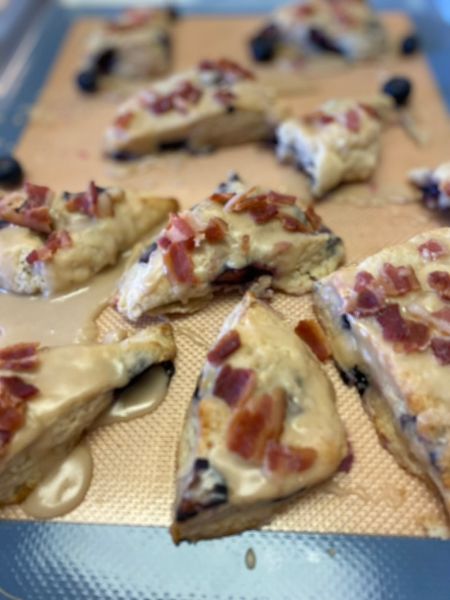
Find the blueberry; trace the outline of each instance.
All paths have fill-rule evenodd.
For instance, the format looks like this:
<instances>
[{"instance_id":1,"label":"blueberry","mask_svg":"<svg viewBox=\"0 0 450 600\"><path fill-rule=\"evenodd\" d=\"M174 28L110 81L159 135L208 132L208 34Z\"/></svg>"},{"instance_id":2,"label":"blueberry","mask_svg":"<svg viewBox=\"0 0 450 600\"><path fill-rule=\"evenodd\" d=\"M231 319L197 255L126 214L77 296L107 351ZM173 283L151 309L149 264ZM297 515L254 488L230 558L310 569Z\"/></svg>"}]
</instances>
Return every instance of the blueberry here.
<instances>
[{"instance_id":1,"label":"blueberry","mask_svg":"<svg viewBox=\"0 0 450 600\"><path fill-rule=\"evenodd\" d=\"M173 22L177 21L180 17L180 13L179 9L176 5L170 4L167 8L167 12L169 19Z\"/></svg>"},{"instance_id":2,"label":"blueberry","mask_svg":"<svg viewBox=\"0 0 450 600\"><path fill-rule=\"evenodd\" d=\"M309 32L309 41L316 47L324 51L338 54L342 54L341 49L337 46L333 40L329 38L326 34L319 29L315 28L311 28Z\"/></svg>"},{"instance_id":3,"label":"blueberry","mask_svg":"<svg viewBox=\"0 0 450 600\"><path fill-rule=\"evenodd\" d=\"M382 91L393 98L398 108L404 106L408 103L411 93L412 89L412 84L410 80L406 78L402 77L393 77L386 82L383 86Z\"/></svg>"},{"instance_id":4,"label":"blueberry","mask_svg":"<svg viewBox=\"0 0 450 600\"><path fill-rule=\"evenodd\" d=\"M117 57L117 53L115 49L110 48L103 51L98 54L95 60L96 67L98 72L104 74L110 73L112 70Z\"/></svg>"},{"instance_id":5,"label":"blueberry","mask_svg":"<svg viewBox=\"0 0 450 600\"><path fill-rule=\"evenodd\" d=\"M22 184L24 173L23 175L23 170L20 164L16 159L11 156L4 155L6 156L0 156L0 186L7 188L17 187Z\"/></svg>"},{"instance_id":6,"label":"blueberry","mask_svg":"<svg viewBox=\"0 0 450 600\"><path fill-rule=\"evenodd\" d=\"M98 89L98 71L95 69L89 69L78 73L76 78L76 82L80 90L85 93L95 93Z\"/></svg>"},{"instance_id":7,"label":"blueberry","mask_svg":"<svg viewBox=\"0 0 450 600\"><path fill-rule=\"evenodd\" d=\"M341 317L341 325L342 329L347 330L351 330L351 324L347 314L342 314Z\"/></svg>"},{"instance_id":8,"label":"blueberry","mask_svg":"<svg viewBox=\"0 0 450 600\"><path fill-rule=\"evenodd\" d=\"M403 39L400 46L400 50L401 54L406 55L410 55L414 54L420 50L421 44L420 39L416 33L407 36Z\"/></svg>"},{"instance_id":9,"label":"blueberry","mask_svg":"<svg viewBox=\"0 0 450 600\"><path fill-rule=\"evenodd\" d=\"M139 258L139 263L148 263L151 255L156 250L157 246L156 242L153 242L145 249Z\"/></svg>"},{"instance_id":10,"label":"blueberry","mask_svg":"<svg viewBox=\"0 0 450 600\"><path fill-rule=\"evenodd\" d=\"M250 48L251 54L254 60L258 62L266 62L271 61L274 57L276 48L276 44L274 39L267 37L263 35L258 35L250 40Z\"/></svg>"}]
</instances>

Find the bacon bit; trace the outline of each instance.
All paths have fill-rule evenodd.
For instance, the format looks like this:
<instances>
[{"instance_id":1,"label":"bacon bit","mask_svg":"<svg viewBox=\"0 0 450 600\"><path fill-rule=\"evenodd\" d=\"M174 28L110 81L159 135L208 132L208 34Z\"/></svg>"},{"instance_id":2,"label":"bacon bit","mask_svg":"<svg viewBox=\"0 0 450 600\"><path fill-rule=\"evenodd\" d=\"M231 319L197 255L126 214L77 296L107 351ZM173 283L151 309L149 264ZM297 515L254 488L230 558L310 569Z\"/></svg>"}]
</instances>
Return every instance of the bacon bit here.
<instances>
[{"instance_id":1,"label":"bacon bit","mask_svg":"<svg viewBox=\"0 0 450 600\"><path fill-rule=\"evenodd\" d=\"M345 124L348 130L357 133L360 131L361 121L360 116L356 110L352 109L345 112Z\"/></svg>"},{"instance_id":2,"label":"bacon bit","mask_svg":"<svg viewBox=\"0 0 450 600\"><path fill-rule=\"evenodd\" d=\"M304 448L297 448L283 445L275 441L270 441L267 446L265 458L265 465L266 469L279 475L287 475L291 473L300 473L310 468L314 463L317 457L317 453L315 449L306 447Z\"/></svg>"},{"instance_id":3,"label":"bacon bit","mask_svg":"<svg viewBox=\"0 0 450 600\"><path fill-rule=\"evenodd\" d=\"M402 266L396 267L389 263L384 263L380 276L380 282L384 289L387 296L401 296L407 294L412 291L420 290L420 285L412 266Z\"/></svg>"},{"instance_id":4,"label":"bacon bit","mask_svg":"<svg viewBox=\"0 0 450 600\"><path fill-rule=\"evenodd\" d=\"M295 7L295 16L299 18L310 16L316 13L316 7L310 4L303 4Z\"/></svg>"},{"instance_id":5,"label":"bacon bit","mask_svg":"<svg viewBox=\"0 0 450 600\"><path fill-rule=\"evenodd\" d=\"M268 194L263 194L251 195L253 190L249 190L248 192L239 196L235 196L225 208L235 212L249 212L250 215L257 224L264 224L275 218L278 214L278 207L270 203Z\"/></svg>"},{"instance_id":6,"label":"bacon bit","mask_svg":"<svg viewBox=\"0 0 450 600\"><path fill-rule=\"evenodd\" d=\"M312 204L310 204L307 208L305 212L305 215L308 221L311 225L313 231L318 231L322 224L322 220L321 218L315 211Z\"/></svg>"},{"instance_id":7,"label":"bacon bit","mask_svg":"<svg viewBox=\"0 0 450 600\"><path fill-rule=\"evenodd\" d=\"M48 234L52 231L53 221L49 211L51 194L49 188L42 186L38 186L27 182L24 187L25 199L20 192L14 192L5 196L0 199L0 219L16 225L28 228L33 231Z\"/></svg>"},{"instance_id":8,"label":"bacon bit","mask_svg":"<svg viewBox=\"0 0 450 600\"><path fill-rule=\"evenodd\" d=\"M39 390L34 386L27 383L19 377L13 376L11 377L0 377L0 456L5 450L7 445L10 441L16 431L22 427L25 419L25 402L38 394Z\"/></svg>"},{"instance_id":9,"label":"bacon bit","mask_svg":"<svg viewBox=\"0 0 450 600\"><path fill-rule=\"evenodd\" d=\"M248 234L244 234L241 241L241 248L242 252L246 255L249 253L250 249L250 237Z\"/></svg>"},{"instance_id":10,"label":"bacon bit","mask_svg":"<svg viewBox=\"0 0 450 600\"><path fill-rule=\"evenodd\" d=\"M212 350L208 353L207 357L209 362L216 366L220 364L233 353L241 347L241 342L239 334L236 330L232 330L219 339L219 340Z\"/></svg>"},{"instance_id":11,"label":"bacon bit","mask_svg":"<svg viewBox=\"0 0 450 600\"><path fill-rule=\"evenodd\" d=\"M296 201L296 197L293 195L282 194L271 190L268 194L268 198L269 202L272 202L276 204L289 205L294 205Z\"/></svg>"},{"instance_id":12,"label":"bacon bit","mask_svg":"<svg viewBox=\"0 0 450 600\"><path fill-rule=\"evenodd\" d=\"M310 227L306 225L299 220L292 216L282 213L279 214L279 219L281 223L283 228L287 231L292 232L300 232L302 233L310 231Z\"/></svg>"},{"instance_id":13,"label":"bacon bit","mask_svg":"<svg viewBox=\"0 0 450 600\"><path fill-rule=\"evenodd\" d=\"M131 9L126 11L122 17L115 21L111 21L107 24L107 28L111 31L118 32L123 32L142 27L154 19L157 12L153 10L137 9Z\"/></svg>"},{"instance_id":14,"label":"bacon bit","mask_svg":"<svg viewBox=\"0 0 450 600\"><path fill-rule=\"evenodd\" d=\"M383 305L384 299L381 295L378 290L375 291L367 288L358 293L354 307L349 306L347 312L357 317L363 317L375 315Z\"/></svg>"},{"instance_id":15,"label":"bacon bit","mask_svg":"<svg viewBox=\"0 0 450 600\"><path fill-rule=\"evenodd\" d=\"M184 242L195 238L196 233L190 223L186 219L183 215L175 214L170 215L170 221L166 231L165 237L172 243Z\"/></svg>"},{"instance_id":16,"label":"bacon bit","mask_svg":"<svg viewBox=\"0 0 450 600\"><path fill-rule=\"evenodd\" d=\"M226 204L229 200L235 196L235 194L233 193L215 193L211 195L209 199L213 201L214 202L221 204Z\"/></svg>"},{"instance_id":17,"label":"bacon bit","mask_svg":"<svg viewBox=\"0 0 450 600\"><path fill-rule=\"evenodd\" d=\"M439 338L435 337L431 339L431 348L433 353L441 365L450 365L450 340L445 338Z\"/></svg>"},{"instance_id":18,"label":"bacon bit","mask_svg":"<svg viewBox=\"0 0 450 600\"><path fill-rule=\"evenodd\" d=\"M250 215L257 224L263 224L267 223L272 220L278 215L278 211L277 207L272 204L265 202L260 202L262 203L249 210Z\"/></svg>"},{"instance_id":19,"label":"bacon bit","mask_svg":"<svg viewBox=\"0 0 450 600\"><path fill-rule=\"evenodd\" d=\"M160 115L175 110L183 114L187 113L190 106L198 103L203 94L202 90L193 85L189 80L182 80L173 91L165 95L161 95L152 90L148 91L141 99L141 104L155 114Z\"/></svg>"},{"instance_id":20,"label":"bacon bit","mask_svg":"<svg viewBox=\"0 0 450 600\"><path fill-rule=\"evenodd\" d=\"M356 274L354 289L357 292L361 292L368 288L375 280L373 275L366 271L361 271Z\"/></svg>"},{"instance_id":21,"label":"bacon bit","mask_svg":"<svg viewBox=\"0 0 450 600\"><path fill-rule=\"evenodd\" d=\"M366 114L372 118L379 120L380 116L377 110L372 106L368 104L363 103L359 103L359 107L366 112Z\"/></svg>"},{"instance_id":22,"label":"bacon bit","mask_svg":"<svg viewBox=\"0 0 450 600\"><path fill-rule=\"evenodd\" d=\"M250 369L235 369L226 363L221 369L215 382L213 394L224 400L231 407L236 406L239 402L243 402L246 398L250 396L253 391L256 384L256 375L254 371Z\"/></svg>"},{"instance_id":23,"label":"bacon bit","mask_svg":"<svg viewBox=\"0 0 450 600\"><path fill-rule=\"evenodd\" d=\"M450 300L450 274L445 271L432 271L428 276L427 281L431 288L437 292L441 299L448 301Z\"/></svg>"},{"instance_id":24,"label":"bacon bit","mask_svg":"<svg viewBox=\"0 0 450 600\"><path fill-rule=\"evenodd\" d=\"M310 126L325 125L331 124L336 121L336 118L321 111L316 111L307 115L303 116L304 123Z\"/></svg>"},{"instance_id":25,"label":"bacon bit","mask_svg":"<svg viewBox=\"0 0 450 600\"><path fill-rule=\"evenodd\" d=\"M90 181L86 192L72 195L65 203L66 209L70 212L78 212L92 218L101 216L99 206L99 188L95 185L94 181ZM106 216L111 216L114 212L111 204L108 211L104 211Z\"/></svg>"},{"instance_id":26,"label":"bacon bit","mask_svg":"<svg viewBox=\"0 0 450 600\"><path fill-rule=\"evenodd\" d=\"M40 248L34 250L27 255L26 259L27 263L31 265L37 262L49 262L59 249L67 248L72 246L72 239L70 235L66 230L62 230L51 233L44 245Z\"/></svg>"},{"instance_id":27,"label":"bacon bit","mask_svg":"<svg viewBox=\"0 0 450 600\"><path fill-rule=\"evenodd\" d=\"M226 222L220 218L216 217L212 217L209 221L206 228L204 232L207 242L212 244L222 242L225 238L228 230L228 226Z\"/></svg>"},{"instance_id":28,"label":"bacon bit","mask_svg":"<svg viewBox=\"0 0 450 600\"><path fill-rule=\"evenodd\" d=\"M218 71L229 84L240 80L254 80L255 78L254 74L249 70L243 67L237 63L228 59L223 58L216 61L210 60L202 60L197 68L201 71Z\"/></svg>"},{"instance_id":29,"label":"bacon bit","mask_svg":"<svg viewBox=\"0 0 450 600\"><path fill-rule=\"evenodd\" d=\"M34 342L32 343L21 343L0 349L0 369L10 370L14 371L33 370L39 366L40 362L36 352L40 343Z\"/></svg>"},{"instance_id":30,"label":"bacon bit","mask_svg":"<svg viewBox=\"0 0 450 600\"><path fill-rule=\"evenodd\" d=\"M187 242L178 242L176 243L170 243L170 244L166 252L164 253L163 260L167 270L169 278L172 283L189 284L193 284L197 282L194 273L194 268L192 259L188 251ZM158 243L162 243L160 239Z\"/></svg>"},{"instance_id":31,"label":"bacon bit","mask_svg":"<svg viewBox=\"0 0 450 600\"><path fill-rule=\"evenodd\" d=\"M327 340L323 330L317 321L311 319L299 320L294 332L305 342L320 361L323 362L330 358L331 354Z\"/></svg>"},{"instance_id":32,"label":"bacon bit","mask_svg":"<svg viewBox=\"0 0 450 600\"><path fill-rule=\"evenodd\" d=\"M235 101L237 97L236 94L229 90L221 89L214 93L213 98L220 104L226 107L232 106Z\"/></svg>"},{"instance_id":33,"label":"bacon bit","mask_svg":"<svg viewBox=\"0 0 450 600\"><path fill-rule=\"evenodd\" d=\"M429 327L425 324L403 318L401 314L399 305L395 303L388 305L380 310L376 316L377 322L381 325L383 333L383 338L387 341L394 342L396 350L408 353L423 350L428 346L430 337Z\"/></svg>"},{"instance_id":34,"label":"bacon bit","mask_svg":"<svg viewBox=\"0 0 450 600\"><path fill-rule=\"evenodd\" d=\"M422 244L417 248L421 256L426 260L433 261L443 256L448 256L448 249L444 247L441 243L436 240L431 239L426 242Z\"/></svg>"},{"instance_id":35,"label":"bacon bit","mask_svg":"<svg viewBox=\"0 0 450 600\"><path fill-rule=\"evenodd\" d=\"M450 324L450 307L445 307L437 311L432 312L431 315L435 318L439 320L442 320Z\"/></svg>"},{"instance_id":36,"label":"bacon bit","mask_svg":"<svg viewBox=\"0 0 450 600\"><path fill-rule=\"evenodd\" d=\"M131 111L127 111L127 112L120 114L115 118L114 123L113 122L114 127L121 129L127 129L134 117L135 113Z\"/></svg>"},{"instance_id":37,"label":"bacon bit","mask_svg":"<svg viewBox=\"0 0 450 600\"><path fill-rule=\"evenodd\" d=\"M258 463L262 462L267 446L272 440L277 440L282 433L286 410L286 394L282 389L277 389L273 393L273 397L267 393L259 397L249 397L240 402L229 423L227 434L227 446L230 451L236 453L244 459Z\"/></svg>"}]
</instances>

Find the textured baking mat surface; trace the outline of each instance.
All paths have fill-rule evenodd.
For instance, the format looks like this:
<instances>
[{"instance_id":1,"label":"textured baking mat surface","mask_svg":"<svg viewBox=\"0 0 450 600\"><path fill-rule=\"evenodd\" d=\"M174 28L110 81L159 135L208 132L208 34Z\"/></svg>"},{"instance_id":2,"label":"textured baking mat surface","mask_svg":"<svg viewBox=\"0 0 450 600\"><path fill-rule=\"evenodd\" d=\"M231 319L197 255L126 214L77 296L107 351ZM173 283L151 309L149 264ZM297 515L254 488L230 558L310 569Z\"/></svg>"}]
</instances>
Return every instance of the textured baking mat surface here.
<instances>
[{"instance_id":1,"label":"textured baking mat surface","mask_svg":"<svg viewBox=\"0 0 450 600\"><path fill-rule=\"evenodd\" d=\"M93 177L99 184L112 183L177 196L185 207L206 196L231 169L237 170L250 182L257 182L308 197L306 179L289 168L278 166L269 150L252 146L224 150L208 156L194 157L179 154L147 159L132 165L115 165L102 159L100 149L101 134L126 91L108 91L92 98L80 97L71 80L79 64L84 38L96 22L80 21L73 29L37 105L31 111L31 119L16 151L26 167L29 179L59 189L80 189ZM408 74L416 85L412 116L427 140L423 146L417 144L399 127L391 127L383 137L381 164L375 179L366 185L348 186L337 195L319 203L317 209L327 224L344 238L349 262L439 224L438 219L413 201L404 180L406 170L448 158L449 122L423 56L405 60L391 57L378 64L344 70L276 75L272 69L262 74L285 90L283 101L299 115L332 96L372 94L387 74ZM173 319L178 351L175 374L167 398L154 413L133 421L99 429L89 436L96 466L92 485L83 504L61 520L74 522L161 525L170 524L176 448L185 412L206 354L224 320L239 298L235 295L216 299L210 306L195 315ZM445 522L440 505L423 484L403 471L380 445L355 391L345 388L332 364L325 367L336 389L338 409L346 425L356 459L349 474L339 473L334 480L307 494L297 504L270 524L269 529L281 530L421 536ZM229 56L246 61L244 42L260 21L254 18L196 18L183 20L176 28L175 66L181 69L204 57ZM276 295L272 305L292 324L311 313L310 297L298 298ZM402 15L391 14L384 19L393 37L398 38L411 27ZM19 506L1 510L0 519L25 519ZM101 320L102 327L120 326L109 312ZM31 108L18 106L18 118Z\"/></svg>"}]
</instances>

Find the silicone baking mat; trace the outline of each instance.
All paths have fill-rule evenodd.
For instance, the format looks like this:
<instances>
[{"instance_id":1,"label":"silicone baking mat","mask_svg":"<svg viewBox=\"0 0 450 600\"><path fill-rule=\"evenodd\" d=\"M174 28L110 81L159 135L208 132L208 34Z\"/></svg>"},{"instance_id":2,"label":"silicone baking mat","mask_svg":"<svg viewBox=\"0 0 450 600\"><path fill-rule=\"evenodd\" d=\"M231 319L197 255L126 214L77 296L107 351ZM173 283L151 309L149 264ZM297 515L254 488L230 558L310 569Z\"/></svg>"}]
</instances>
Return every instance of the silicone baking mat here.
<instances>
[{"instance_id":1,"label":"silicone baking mat","mask_svg":"<svg viewBox=\"0 0 450 600\"><path fill-rule=\"evenodd\" d=\"M241 174L250 181L259 181L281 189L306 193L305 179L284 167L278 167L268 151L255 148L224 150L214 155L193 159L178 155L125 168L103 162L98 151L98 140L120 97L111 93L93 101L78 97L70 79L77 66L81 41L94 23L81 20L72 31L19 144L17 154L25 163L30 178L60 188L79 188L92 176L99 182L117 182L164 193L175 193L186 206L207 194L228 171L242 164ZM96 468L94 482L84 503L63 520L92 523L168 525L170 514L175 447L184 412L207 349L237 298L219 299L203 313L174 321L178 347L177 372L168 398L156 412L143 419L97 431L91 438ZM404 169L445 159L448 119L422 56L406 62L394 62L364 70L354 68L348 73L328 74L326 83L319 77L299 84L296 97L285 95L284 102L302 113L330 95L371 92L386 75L400 70L412 77L417 85L413 116L428 139L426 149L416 146L400 127L387 131L383 143L383 158L378 178L367 187L349 188L345 194L317 206L325 221L345 239L350 260L437 224L433 217L409 200L404 183ZM422 536L444 522L440 507L420 483L403 472L380 446L355 394L342 385L331 365L327 367L338 392L338 406L347 426L356 457L352 471L310 494L269 526L281 530ZM177 63L182 66L205 56L203 48L195 52L190 40L200 29L210 37L208 56L230 54L229 47L238 48L236 58L242 58L242 38L256 26L255 18L229 18L225 21L202 16L181 23L178 30ZM34 531L29 540L51 539L50 545L63 544L64 539L79 543L95 529L99 539L132 537L151 546L150 538L163 545L164 529L94 528L24 524L20 530L4 523L11 548L20 550L24 532ZM333 537L281 536L283 534L251 533L231 541L204 543L206 555L210 547L214 562L225 546L243 549L248 540L264 540L262 545L287 560L283 547L297 539L298 548L318 564L334 559L334 544L324 545ZM309 300L277 296L274 305L293 323L309 311ZM396 37L410 27L401 15L388 15L385 22ZM17 507L2 511L1 519L24 518ZM324 559L319 550L308 550L316 541L329 558ZM359 205L361 195L370 199L370 206ZM21 107L24 120L30 107ZM186 597L172 591L167 597ZM43 586L35 597L45 597ZM227 597L216 590L214 597ZM444 545L429 542L436 549ZM229 597L239 597L234 590ZM45 139L45 152L40 151Z\"/></svg>"}]
</instances>

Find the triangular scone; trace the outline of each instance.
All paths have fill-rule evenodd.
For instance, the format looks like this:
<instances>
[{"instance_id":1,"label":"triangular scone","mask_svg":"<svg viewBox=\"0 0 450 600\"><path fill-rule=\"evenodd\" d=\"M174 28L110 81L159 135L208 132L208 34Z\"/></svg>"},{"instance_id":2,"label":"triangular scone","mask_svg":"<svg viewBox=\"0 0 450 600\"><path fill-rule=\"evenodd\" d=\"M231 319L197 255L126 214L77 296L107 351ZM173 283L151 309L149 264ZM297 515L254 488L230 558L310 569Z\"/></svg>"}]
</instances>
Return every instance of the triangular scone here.
<instances>
[{"instance_id":1,"label":"triangular scone","mask_svg":"<svg viewBox=\"0 0 450 600\"><path fill-rule=\"evenodd\" d=\"M227 535L263 524L301 492L331 477L339 467L347 452L346 435L335 406L335 397L332 385L315 357L295 333L264 303L247 294L227 319L202 371L187 414L179 449L174 523L171 530L174 541L202 539Z\"/></svg>"},{"instance_id":2,"label":"triangular scone","mask_svg":"<svg viewBox=\"0 0 450 600\"><path fill-rule=\"evenodd\" d=\"M147 194L127 191L116 187L100 188L91 182L86 192L56 194L47 187L27 183L22 190L0 197L0 287L5 290L22 294L48 294L58 292L82 283L107 266L115 264L123 252L133 246L140 238L166 219L169 213L177 209L177 203L174 199L153 197Z\"/></svg>"},{"instance_id":3,"label":"triangular scone","mask_svg":"<svg viewBox=\"0 0 450 600\"><path fill-rule=\"evenodd\" d=\"M85 69L94 70L98 75L109 74L126 78L142 78L163 75L170 67L171 51L170 27L173 17L171 10L161 9L132 9L126 11L113 20L106 21L93 31L87 41L87 56L85 60Z\"/></svg>"},{"instance_id":4,"label":"triangular scone","mask_svg":"<svg viewBox=\"0 0 450 600\"><path fill-rule=\"evenodd\" d=\"M305 211L300 208L296 197L257 187L249 188L236 176L232 176L228 182L219 187L218 191L189 210L173 216L167 228L162 231L158 239L143 254L140 260L127 271L119 286L116 301L119 312L133 321L144 313L193 312L209 301L214 293L238 288L263 276L266 283L274 289L297 295L307 292L315 280L333 271L344 261L343 241L322 224L311 207Z\"/></svg>"},{"instance_id":5,"label":"triangular scone","mask_svg":"<svg viewBox=\"0 0 450 600\"><path fill-rule=\"evenodd\" d=\"M25 497L58 461L66 456L101 413L112 403L114 390L124 387L135 377L153 365L171 361L175 355L175 345L170 324L158 324L117 343L105 344L77 345L37 349L37 344L21 344L0 350L0 504L15 502Z\"/></svg>"},{"instance_id":6,"label":"triangular scone","mask_svg":"<svg viewBox=\"0 0 450 600\"><path fill-rule=\"evenodd\" d=\"M356 386L379 432L383 446L388 448L401 464L436 487L443 499L446 509L450 513L450 245L450 227L423 233L402 244L387 248L355 265L341 270L317 283L314 296L315 308L328 336L334 356L347 382Z\"/></svg>"},{"instance_id":7,"label":"triangular scone","mask_svg":"<svg viewBox=\"0 0 450 600\"><path fill-rule=\"evenodd\" d=\"M305 0L283 6L276 10L260 32L252 40L251 45L255 59L265 62L274 58L304 58L325 54L339 55L351 61L358 61L377 58L387 49L387 37L380 19L365 0Z\"/></svg>"},{"instance_id":8,"label":"triangular scone","mask_svg":"<svg viewBox=\"0 0 450 600\"><path fill-rule=\"evenodd\" d=\"M299 119L290 119L282 123L277 129L277 154L280 160L294 163L299 168L305 171L311 178L311 186L314 196L321 196L330 190L345 182L363 181L369 178L374 172L378 162L381 134L383 125L393 113L394 104L392 98L384 94L358 101L351 99L330 100L321 106L318 110Z\"/></svg>"},{"instance_id":9,"label":"triangular scone","mask_svg":"<svg viewBox=\"0 0 450 600\"><path fill-rule=\"evenodd\" d=\"M424 168L414 169L409 174L409 179L412 184L421 191L423 203L429 208L438 210L447 211L450 209L450 162L440 164L436 169Z\"/></svg>"},{"instance_id":10,"label":"triangular scone","mask_svg":"<svg viewBox=\"0 0 450 600\"><path fill-rule=\"evenodd\" d=\"M197 67L156 83L149 89L142 90L119 107L116 118L105 134L105 150L108 155L120 159L176 148L185 147L194 152L210 150L217 147L271 139L275 128L280 119L274 100L273 92L258 82L254 74L241 66L227 59L202 61Z\"/></svg>"}]
</instances>

